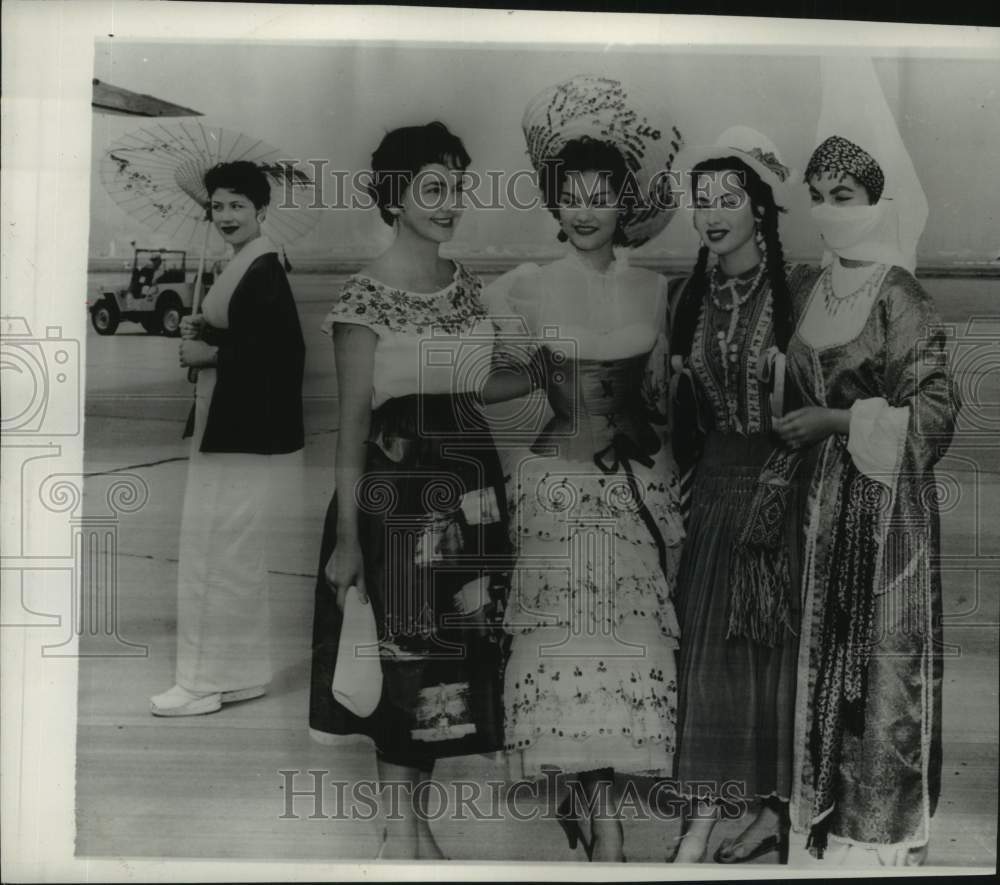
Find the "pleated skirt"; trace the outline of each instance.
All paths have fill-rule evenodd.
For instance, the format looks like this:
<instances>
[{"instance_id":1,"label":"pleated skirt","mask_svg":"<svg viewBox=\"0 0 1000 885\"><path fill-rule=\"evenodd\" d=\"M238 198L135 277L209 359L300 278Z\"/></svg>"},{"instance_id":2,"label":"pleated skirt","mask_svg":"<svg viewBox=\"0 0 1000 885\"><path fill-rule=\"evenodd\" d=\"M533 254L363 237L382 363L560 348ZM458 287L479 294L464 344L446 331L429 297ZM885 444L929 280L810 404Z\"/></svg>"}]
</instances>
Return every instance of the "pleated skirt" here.
<instances>
[{"instance_id":1,"label":"pleated skirt","mask_svg":"<svg viewBox=\"0 0 1000 885\"><path fill-rule=\"evenodd\" d=\"M792 582L790 625L794 626L774 648L743 638L726 638L734 564L734 550L745 523L759 473L773 447L768 437L711 433L708 439L692 485L690 519L678 576L676 605L680 626L677 776L685 793L698 794L707 788L717 795L788 798L791 788L793 727L799 623L804 503L808 469L800 469L785 516L785 536L789 551Z\"/></svg>"}]
</instances>

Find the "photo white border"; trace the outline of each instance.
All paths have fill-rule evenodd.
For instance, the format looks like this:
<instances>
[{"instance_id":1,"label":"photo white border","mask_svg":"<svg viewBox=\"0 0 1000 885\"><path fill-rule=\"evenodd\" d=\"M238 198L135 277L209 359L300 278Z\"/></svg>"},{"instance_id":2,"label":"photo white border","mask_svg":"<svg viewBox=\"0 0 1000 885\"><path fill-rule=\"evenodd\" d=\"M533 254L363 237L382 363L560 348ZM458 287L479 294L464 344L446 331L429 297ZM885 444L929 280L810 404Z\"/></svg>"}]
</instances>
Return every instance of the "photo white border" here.
<instances>
[{"instance_id":1,"label":"photo white border","mask_svg":"<svg viewBox=\"0 0 1000 885\"><path fill-rule=\"evenodd\" d=\"M1000 52L1000 30L986 28L718 17L377 7L338 7L174 2L62 0L46 3L11 0L2 6L2 315L25 318L36 336L50 326L61 326L63 336L86 342L86 313L81 309L87 272L91 165L91 89L95 40L198 42L400 42L434 45L515 43L564 46L673 47L678 51L766 53L847 52L884 56L997 57ZM41 658L41 639L29 629L4 627L2 639L2 767L3 869L8 881L288 881L367 879L460 881L502 879L537 881L553 878L584 881L676 878L690 880L695 870L661 865L511 864L475 863L363 865L336 862L164 861L124 857L117 860L74 858L75 760L77 688L75 659ZM37 507L24 512L4 494L2 542L21 529L39 538L65 530L65 519ZM82 473L82 436L55 440L63 451L52 467L70 475ZM745 867L738 871L744 879L807 878L811 871ZM926 868L886 871L885 875L978 874L993 869ZM733 868L707 865L696 871L701 880L733 878ZM16 607L7 586L3 595L3 614ZM837 871L847 878L871 871ZM12 477L3 477L4 491L10 493Z\"/></svg>"}]
</instances>

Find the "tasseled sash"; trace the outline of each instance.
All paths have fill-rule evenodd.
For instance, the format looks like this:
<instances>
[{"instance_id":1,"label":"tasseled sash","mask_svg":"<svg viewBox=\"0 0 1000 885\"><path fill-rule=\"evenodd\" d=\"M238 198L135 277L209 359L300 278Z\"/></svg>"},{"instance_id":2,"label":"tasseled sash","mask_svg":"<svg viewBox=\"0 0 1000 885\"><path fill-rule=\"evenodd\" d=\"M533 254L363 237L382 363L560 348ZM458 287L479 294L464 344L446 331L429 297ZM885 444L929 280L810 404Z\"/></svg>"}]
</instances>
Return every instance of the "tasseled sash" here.
<instances>
[{"instance_id":1,"label":"tasseled sash","mask_svg":"<svg viewBox=\"0 0 1000 885\"><path fill-rule=\"evenodd\" d=\"M769 457L759 477L745 523L735 549L727 637L745 637L764 645L773 646L781 641L787 629L796 629L789 621L791 606L789 597L792 584L785 527L791 487L803 458L800 452L777 448Z\"/></svg>"},{"instance_id":2,"label":"tasseled sash","mask_svg":"<svg viewBox=\"0 0 1000 885\"><path fill-rule=\"evenodd\" d=\"M884 512L891 498L889 488L859 472L844 448L841 453L841 477L831 525L834 533L826 566L829 572L822 604L824 615L817 637L819 651L810 743L814 774L814 819L824 818L836 802L837 781L845 728L860 736L864 727L868 667L875 638L875 604L881 520L889 516ZM822 857L825 829L821 820L813 829L809 842Z\"/></svg>"}]
</instances>

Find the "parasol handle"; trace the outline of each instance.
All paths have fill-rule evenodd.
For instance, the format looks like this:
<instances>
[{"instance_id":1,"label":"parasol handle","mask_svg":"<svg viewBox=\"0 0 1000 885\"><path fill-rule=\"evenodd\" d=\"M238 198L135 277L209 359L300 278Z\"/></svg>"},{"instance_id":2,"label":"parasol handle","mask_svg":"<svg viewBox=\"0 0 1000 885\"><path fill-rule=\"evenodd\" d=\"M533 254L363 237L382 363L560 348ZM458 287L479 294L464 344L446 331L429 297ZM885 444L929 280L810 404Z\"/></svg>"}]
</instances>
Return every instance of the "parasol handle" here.
<instances>
[{"instance_id":1,"label":"parasol handle","mask_svg":"<svg viewBox=\"0 0 1000 885\"><path fill-rule=\"evenodd\" d=\"M192 305L192 315L198 314L200 310L202 298L203 275L209 236L211 228L211 223L206 219L206 224L204 237L196 277ZM188 369L188 379L190 383L196 383L198 378L198 369L193 367Z\"/></svg>"}]
</instances>

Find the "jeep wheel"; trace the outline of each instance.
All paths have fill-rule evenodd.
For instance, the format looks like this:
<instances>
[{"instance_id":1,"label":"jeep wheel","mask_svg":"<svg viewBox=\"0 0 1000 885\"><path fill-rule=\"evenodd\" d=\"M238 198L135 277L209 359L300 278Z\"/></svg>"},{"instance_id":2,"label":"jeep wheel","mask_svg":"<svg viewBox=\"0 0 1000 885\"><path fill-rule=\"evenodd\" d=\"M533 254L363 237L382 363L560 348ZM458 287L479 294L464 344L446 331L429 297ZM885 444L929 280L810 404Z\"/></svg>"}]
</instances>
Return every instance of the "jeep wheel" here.
<instances>
[{"instance_id":1,"label":"jeep wheel","mask_svg":"<svg viewBox=\"0 0 1000 885\"><path fill-rule=\"evenodd\" d=\"M183 308L179 298L172 294L162 298L157 306L156 319L163 334L167 337L180 337L180 322L183 315Z\"/></svg>"},{"instance_id":2,"label":"jeep wheel","mask_svg":"<svg viewBox=\"0 0 1000 885\"><path fill-rule=\"evenodd\" d=\"M91 318L93 327L99 335L113 335L117 329L120 321L120 315L117 307L109 301L103 299L91 309Z\"/></svg>"}]
</instances>

